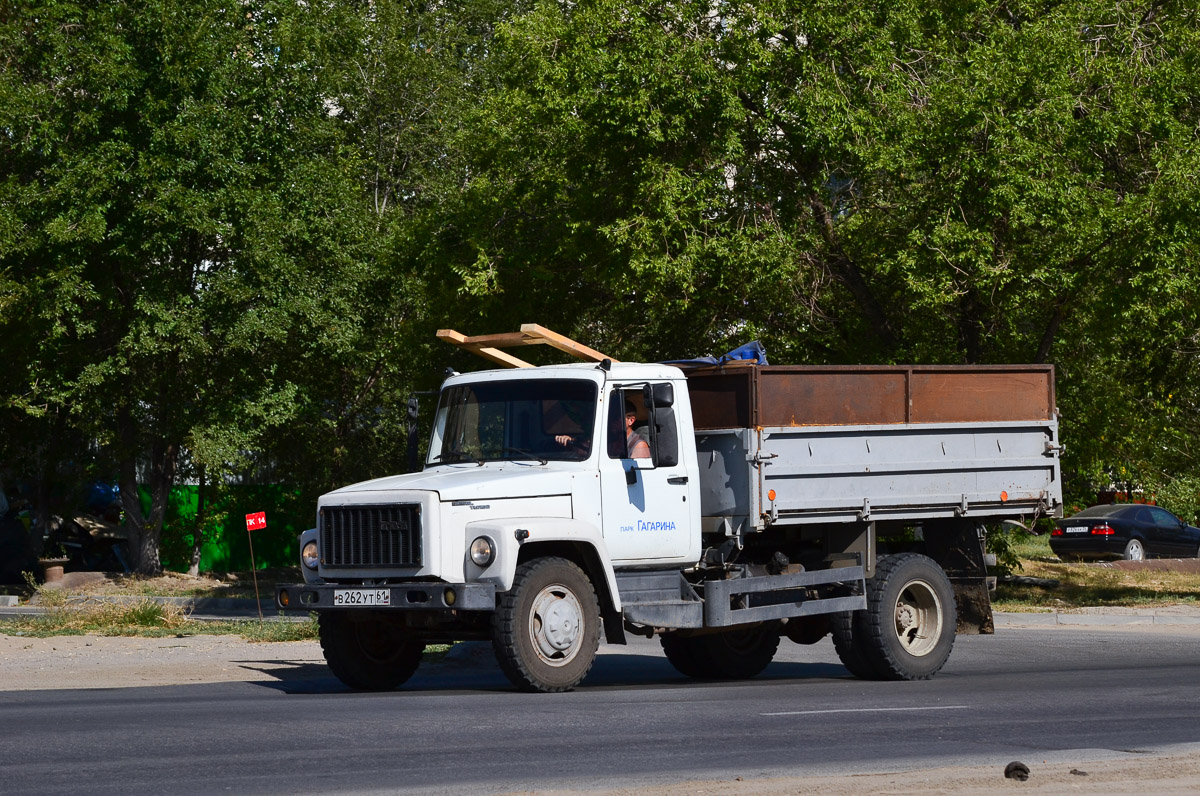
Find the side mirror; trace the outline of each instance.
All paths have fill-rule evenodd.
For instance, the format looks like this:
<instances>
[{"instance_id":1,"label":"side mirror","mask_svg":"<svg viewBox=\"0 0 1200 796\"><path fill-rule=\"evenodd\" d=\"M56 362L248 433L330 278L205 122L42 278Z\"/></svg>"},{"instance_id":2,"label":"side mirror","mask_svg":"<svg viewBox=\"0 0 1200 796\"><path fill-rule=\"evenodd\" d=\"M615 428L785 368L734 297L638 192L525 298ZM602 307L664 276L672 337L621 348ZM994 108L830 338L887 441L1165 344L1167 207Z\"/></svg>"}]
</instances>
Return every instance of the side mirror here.
<instances>
[{"instance_id":1,"label":"side mirror","mask_svg":"<svg viewBox=\"0 0 1200 796\"><path fill-rule=\"evenodd\" d=\"M668 382L650 385L652 384L648 384L643 387L643 397L647 406L653 409L660 408L668 408L674 405L674 394L673 385Z\"/></svg>"},{"instance_id":2,"label":"side mirror","mask_svg":"<svg viewBox=\"0 0 1200 796\"><path fill-rule=\"evenodd\" d=\"M655 466L675 467L679 462L678 443L678 432L673 410L674 396L673 384L667 382L653 384L648 384L643 387L643 397L650 416L649 431L651 456Z\"/></svg>"}]
</instances>

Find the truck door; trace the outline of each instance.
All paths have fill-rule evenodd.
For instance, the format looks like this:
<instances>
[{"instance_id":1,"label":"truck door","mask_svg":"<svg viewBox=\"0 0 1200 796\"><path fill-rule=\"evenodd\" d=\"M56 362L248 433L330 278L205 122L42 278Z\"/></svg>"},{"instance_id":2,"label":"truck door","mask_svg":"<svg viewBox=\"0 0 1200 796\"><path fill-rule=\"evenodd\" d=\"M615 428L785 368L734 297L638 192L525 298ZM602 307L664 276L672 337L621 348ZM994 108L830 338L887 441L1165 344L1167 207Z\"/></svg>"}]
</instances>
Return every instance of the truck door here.
<instances>
[{"instance_id":1,"label":"truck door","mask_svg":"<svg viewBox=\"0 0 1200 796\"><path fill-rule=\"evenodd\" d=\"M603 532L609 553L614 562L630 563L654 559L660 562L694 560L698 553L698 542L693 544L693 533L698 534L699 512L699 487L689 475L686 465L694 455L686 450L689 444L683 439L679 440L677 462L669 466L655 463L651 458L634 458L647 455L649 436L644 427L651 421L640 385L614 388L609 395L605 440L600 462Z\"/></svg>"}]
</instances>

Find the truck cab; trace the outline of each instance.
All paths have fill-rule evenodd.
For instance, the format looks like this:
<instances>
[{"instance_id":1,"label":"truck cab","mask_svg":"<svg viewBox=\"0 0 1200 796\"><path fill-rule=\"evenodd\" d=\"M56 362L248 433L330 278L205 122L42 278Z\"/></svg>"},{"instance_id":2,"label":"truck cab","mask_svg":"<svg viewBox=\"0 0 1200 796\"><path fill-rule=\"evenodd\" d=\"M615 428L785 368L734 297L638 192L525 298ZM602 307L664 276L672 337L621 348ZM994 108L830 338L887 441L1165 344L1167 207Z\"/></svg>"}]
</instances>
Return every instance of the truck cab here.
<instances>
[{"instance_id":1,"label":"truck cab","mask_svg":"<svg viewBox=\"0 0 1200 796\"><path fill-rule=\"evenodd\" d=\"M578 364L516 370L497 370L450 376L442 386L423 471L377 479L338 489L319 498L317 527L302 535L306 585L278 589L280 607L319 610L324 626L384 621L421 634L423 642L489 636L488 616L496 607L496 596L512 592L521 564L545 557L571 566L584 575L612 639L623 642L618 569L681 569L695 564L700 554L700 491L686 379L678 367L612 362L603 366ZM584 621L577 596L555 615L568 611L571 643ZM636 458L627 444L631 437L645 441L645 455ZM373 679L349 675L356 684L371 685Z\"/></svg>"}]
</instances>

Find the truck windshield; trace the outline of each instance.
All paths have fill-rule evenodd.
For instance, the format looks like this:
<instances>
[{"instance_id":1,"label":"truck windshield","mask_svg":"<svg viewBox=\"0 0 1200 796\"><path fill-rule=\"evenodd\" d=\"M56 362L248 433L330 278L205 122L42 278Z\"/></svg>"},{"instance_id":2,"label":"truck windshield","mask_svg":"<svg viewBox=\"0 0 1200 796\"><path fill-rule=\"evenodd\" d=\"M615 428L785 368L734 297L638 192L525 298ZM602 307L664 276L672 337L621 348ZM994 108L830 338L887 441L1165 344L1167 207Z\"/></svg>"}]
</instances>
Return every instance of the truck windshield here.
<instances>
[{"instance_id":1,"label":"truck windshield","mask_svg":"<svg viewBox=\"0 0 1200 796\"><path fill-rule=\"evenodd\" d=\"M500 380L458 385L442 390L426 464L506 460L549 460L584 461L591 453L598 389L590 380L532 379L528 380Z\"/></svg>"}]
</instances>

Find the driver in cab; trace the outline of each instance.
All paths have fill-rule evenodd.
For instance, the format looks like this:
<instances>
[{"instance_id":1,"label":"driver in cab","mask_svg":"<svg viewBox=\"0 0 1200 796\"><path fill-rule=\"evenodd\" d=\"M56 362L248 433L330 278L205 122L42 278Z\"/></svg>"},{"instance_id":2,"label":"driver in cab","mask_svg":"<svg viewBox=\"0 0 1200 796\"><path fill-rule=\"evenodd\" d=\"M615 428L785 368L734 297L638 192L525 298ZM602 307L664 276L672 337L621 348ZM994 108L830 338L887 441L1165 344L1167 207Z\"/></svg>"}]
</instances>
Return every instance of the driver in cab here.
<instances>
[{"instance_id":1,"label":"driver in cab","mask_svg":"<svg viewBox=\"0 0 1200 796\"><path fill-rule=\"evenodd\" d=\"M644 459L650 457L649 445L645 438L633 428L637 418L636 406L627 400L625 405L624 440L624 458ZM556 443L564 447L577 444L573 436L564 434L555 436ZM616 436L622 432L621 427L610 429L610 451L620 446Z\"/></svg>"}]
</instances>

